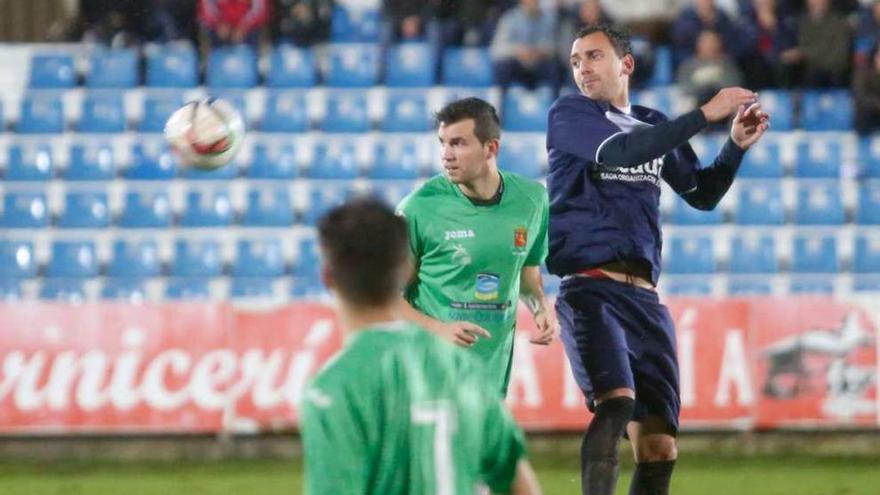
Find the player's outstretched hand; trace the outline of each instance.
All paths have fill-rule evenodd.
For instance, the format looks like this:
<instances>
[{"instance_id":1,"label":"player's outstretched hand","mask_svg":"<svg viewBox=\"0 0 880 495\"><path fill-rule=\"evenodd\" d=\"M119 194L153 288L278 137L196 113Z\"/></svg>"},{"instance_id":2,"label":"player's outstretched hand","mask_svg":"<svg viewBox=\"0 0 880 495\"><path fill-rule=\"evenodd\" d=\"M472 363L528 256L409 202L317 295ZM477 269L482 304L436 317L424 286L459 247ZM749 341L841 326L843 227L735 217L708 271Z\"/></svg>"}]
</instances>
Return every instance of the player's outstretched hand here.
<instances>
[{"instance_id":1,"label":"player's outstretched hand","mask_svg":"<svg viewBox=\"0 0 880 495\"><path fill-rule=\"evenodd\" d=\"M558 337L560 329L554 309L538 311L534 316L535 321L538 332L538 335L531 338L530 341L532 344L543 345L548 345Z\"/></svg>"},{"instance_id":2,"label":"player's outstretched hand","mask_svg":"<svg viewBox=\"0 0 880 495\"><path fill-rule=\"evenodd\" d=\"M478 337L489 339L491 335L487 330L473 323L464 321L456 321L454 322L448 322L438 326L436 332L445 338L458 345L464 347L469 347L475 344Z\"/></svg>"},{"instance_id":3,"label":"player's outstretched hand","mask_svg":"<svg viewBox=\"0 0 880 495\"><path fill-rule=\"evenodd\" d=\"M769 123L770 116L761 109L760 103L754 103L747 107L742 106L738 109L731 128L731 138L737 146L743 149L747 149L760 139L769 128L770 122Z\"/></svg>"},{"instance_id":4,"label":"player's outstretched hand","mask_svg":"<svg viewBox=\"0 0 880 495\"><path fill-rule=\"evenodd\" d=\"M733 114L743 105L748 106L757 101L757 93L751 91L740 87L731 87L722 89L710 100L707 103L700 107L707 121L711 123L721 121Z\"/></svg>"}]
</instances>

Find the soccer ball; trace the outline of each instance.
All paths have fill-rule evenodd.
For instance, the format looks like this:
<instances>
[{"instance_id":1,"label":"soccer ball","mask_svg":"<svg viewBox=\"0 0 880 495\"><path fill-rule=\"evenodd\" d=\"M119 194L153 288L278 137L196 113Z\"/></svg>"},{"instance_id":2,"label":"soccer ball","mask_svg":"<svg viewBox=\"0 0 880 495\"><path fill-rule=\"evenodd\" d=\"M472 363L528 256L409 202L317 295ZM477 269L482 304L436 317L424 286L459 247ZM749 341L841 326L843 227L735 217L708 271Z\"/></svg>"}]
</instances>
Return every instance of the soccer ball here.
<instances>
[{"instance_id":1,"label":"soccer ball","mask_svg":"<svg viewBox=\"0 0 880 495\"><path fill-rule=\"evenodd\" d=\"M165 137L183 164L205 170L212 170L225 166L234 158L242 142L245 130L243 119L237 110L225 100L214 98L208 98L187 103L172 114L164 128Z\"/></svg>"}]
</instances>

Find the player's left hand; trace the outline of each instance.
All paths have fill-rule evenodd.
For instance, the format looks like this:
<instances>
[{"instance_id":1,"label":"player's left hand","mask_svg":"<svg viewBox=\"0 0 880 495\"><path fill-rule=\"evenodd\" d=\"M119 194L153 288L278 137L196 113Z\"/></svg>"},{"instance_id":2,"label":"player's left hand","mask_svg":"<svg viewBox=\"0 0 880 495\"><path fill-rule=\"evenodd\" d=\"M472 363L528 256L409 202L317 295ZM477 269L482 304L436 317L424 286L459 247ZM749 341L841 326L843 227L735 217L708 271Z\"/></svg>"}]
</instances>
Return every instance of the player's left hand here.
<instances>
[{"instance_id":1,"label":"player's left hand","mask_svg":"<svg viewBox=\"0 0 880 495\"><path fill-rule=\"evenodd\" d=\"M538 332L538 334L530 339L531 344L544 345L548 345L558 337L560 329L554 309L552 307L548 309L543 308L534 314L534 318Z\"/></svg>"},{"instance_id":2,"label":"player's left hand","mask_svg":"<svg viewBox=\"0 0 880 495\"><path fill-rule=\"evenodd\" d=\"M739 108L733 120L731 131L731 138L737 146L743 149L747 149L759 140L769 128L769 115L761 109L760 102L755 102L747 108L744 105Z\"/></svg>"}]
</instances>

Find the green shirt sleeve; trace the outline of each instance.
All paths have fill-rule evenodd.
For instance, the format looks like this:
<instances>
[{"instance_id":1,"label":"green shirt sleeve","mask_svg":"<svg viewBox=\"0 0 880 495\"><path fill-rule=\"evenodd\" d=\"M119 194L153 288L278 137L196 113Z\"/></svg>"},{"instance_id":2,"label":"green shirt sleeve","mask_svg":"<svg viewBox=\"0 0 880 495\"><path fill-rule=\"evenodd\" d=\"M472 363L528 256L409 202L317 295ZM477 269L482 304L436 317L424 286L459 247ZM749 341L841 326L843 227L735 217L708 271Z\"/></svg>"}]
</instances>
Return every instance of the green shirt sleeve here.
<instances>
[{"instance_id":1,"label":"green shirt sleeve","mask_svg":"<svg viewBox=\"0 0 880 495\"><path fill-rule=\"evenodd\" d=\"M481 468L484 480L494 493L509 493L515 476L517 464L526 454L524 436L501 400L490 395L485 417L484 428L485 435L483 445Z\"/></svg>"},{"instance_id":2,"label":"green shirt sleeve","mask_svg":"<svg viewBox=\"0 0 880 495\"><path fill-rule=\"evenodd\" d=\"M549 210L548 197L546 191L542 189L540 205L541 205L540 224L537 233L538 237L536 238L524 264L526 266L537 266L542 264L547 256L548 248L548 243L547 238L549 218Z\"/></svg>"}]
</instances>

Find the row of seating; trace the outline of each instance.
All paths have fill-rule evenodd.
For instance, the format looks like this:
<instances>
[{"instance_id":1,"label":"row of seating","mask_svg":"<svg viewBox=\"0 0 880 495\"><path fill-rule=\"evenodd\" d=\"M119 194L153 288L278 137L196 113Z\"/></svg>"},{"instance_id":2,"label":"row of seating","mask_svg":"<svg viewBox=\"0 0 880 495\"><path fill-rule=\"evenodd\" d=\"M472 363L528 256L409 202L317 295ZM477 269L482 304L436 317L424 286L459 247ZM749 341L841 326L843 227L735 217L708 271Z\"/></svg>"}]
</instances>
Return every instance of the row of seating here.
<instances>
[{"instance_id":1,"label":"row of seating","mask_svg":"<svg viewBox=\"0 0 880 495\"><path fill-rule=\"evenodd\" d=\"M799 295L820 294L826 296L850 292L862 292L871 293L880 291L880 276L872 275L841 276L817 275L770 276L762 275L726 275L682 276L668 275L661 280L660 291L668 295L687 296L756 296L760 297L786 294Z\"/></svg>"}]
</instances>

